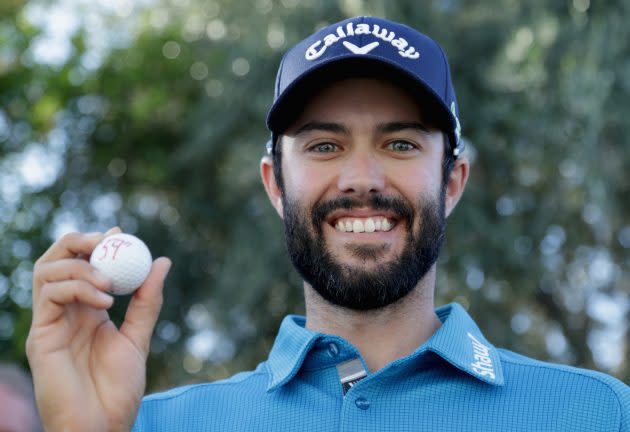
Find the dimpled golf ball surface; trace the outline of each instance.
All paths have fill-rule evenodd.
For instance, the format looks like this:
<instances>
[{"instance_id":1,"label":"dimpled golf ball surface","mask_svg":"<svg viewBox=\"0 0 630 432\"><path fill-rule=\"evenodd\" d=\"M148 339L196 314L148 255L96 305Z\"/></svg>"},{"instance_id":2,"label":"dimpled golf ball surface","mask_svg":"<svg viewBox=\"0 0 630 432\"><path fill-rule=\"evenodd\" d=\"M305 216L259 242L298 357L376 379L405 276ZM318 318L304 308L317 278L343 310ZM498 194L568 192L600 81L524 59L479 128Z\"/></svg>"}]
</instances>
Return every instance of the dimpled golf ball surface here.
<instances>
[{"instance_id":1,"label":"dimpled golf ball surface","mask_svg":"<svg viewBox=\"0 0 630 432\"><path fill-rule=\"evenodd\" d=\"M110 290L111 294L122 295L129 294L136 290L146 279L150 271L152 263L152 255L143 241L133 235L120 233L108 236L96 246L90 257L90 263L106 276L111 279L112 283Z\"/></svg>"}]
</instances>

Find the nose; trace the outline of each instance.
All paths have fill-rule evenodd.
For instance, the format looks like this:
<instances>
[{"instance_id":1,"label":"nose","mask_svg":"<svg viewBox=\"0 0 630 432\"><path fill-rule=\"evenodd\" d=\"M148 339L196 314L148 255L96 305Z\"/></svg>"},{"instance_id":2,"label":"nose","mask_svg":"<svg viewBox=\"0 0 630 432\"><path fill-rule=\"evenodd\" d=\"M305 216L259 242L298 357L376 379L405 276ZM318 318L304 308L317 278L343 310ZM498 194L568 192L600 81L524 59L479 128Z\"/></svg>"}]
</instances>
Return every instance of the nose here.
<instances>
[{"instance_id":1,"label":"nose","mask_svg":"<svg viewBox=\"0 0 630 432\"><path fill-rule=\"evenodd\" d=\"M385 177L383 167L377 156L367 151L357 151L350 155L343 165L338 180L338 187L341 192L358 196L365 196L380 192L382 192L385 186Z\"/></svg>"}]
</instances>

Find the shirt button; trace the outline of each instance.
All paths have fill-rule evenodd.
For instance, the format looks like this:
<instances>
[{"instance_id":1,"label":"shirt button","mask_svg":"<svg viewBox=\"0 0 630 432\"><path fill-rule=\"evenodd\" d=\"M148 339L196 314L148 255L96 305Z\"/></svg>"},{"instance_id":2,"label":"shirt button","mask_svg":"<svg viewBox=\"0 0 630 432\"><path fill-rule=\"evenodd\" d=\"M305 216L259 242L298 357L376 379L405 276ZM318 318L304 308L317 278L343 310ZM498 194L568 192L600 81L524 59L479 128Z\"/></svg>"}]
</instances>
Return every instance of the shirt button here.
<instances>
[{"instance_id":1,"label":"shirt button","mask_svg":"<svg viewBox=\"0 0 630 432\"><path fill-rule=\"evenodd\" d=\"M362 397L360 397L355 400L355 402L356 406L360 409L365 410L369 409L370 405L370 402L364 398Z\"/></svg>"},{"instance_id":2,"label":"shirt button","mask_svg":"<svg viewBox=\"0 0 630 432\"><path fill-rule=\"evenodd\" d=\"M336 343L330 343L328 346L328 353L330 357L336 357L339 353L339 349Z\"/></svg>"}]
</instances>

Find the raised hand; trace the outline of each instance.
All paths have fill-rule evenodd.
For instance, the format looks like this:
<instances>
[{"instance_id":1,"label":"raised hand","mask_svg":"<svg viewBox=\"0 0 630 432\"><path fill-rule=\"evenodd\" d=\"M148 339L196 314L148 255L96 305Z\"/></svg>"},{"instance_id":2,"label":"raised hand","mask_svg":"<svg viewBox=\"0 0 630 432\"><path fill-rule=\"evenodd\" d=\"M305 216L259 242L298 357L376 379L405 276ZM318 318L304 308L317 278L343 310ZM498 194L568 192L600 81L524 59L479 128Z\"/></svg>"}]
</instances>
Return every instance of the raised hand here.
<instances>
[{"instance_id":1,"label":"raised hand","mask_svg":"<svg viewBox=\"0 0 630 432\"><path fill-rule=\"evenodd\" d=\"M33 377L38 408L46 431L127 431L131 429L145 388L146 361L151 336L161 308L163 283L171 264L167 257L155 260L147 280L134 294L127 311L124 322L119 329L110 320L107 311L114 299L106 292L111 282L97 271L84 259L105 236L121 231L116 228L105 234L68 234L52 245L36 263L33 275L33 319L26 346Z\"/></svg>"}]
</instances>

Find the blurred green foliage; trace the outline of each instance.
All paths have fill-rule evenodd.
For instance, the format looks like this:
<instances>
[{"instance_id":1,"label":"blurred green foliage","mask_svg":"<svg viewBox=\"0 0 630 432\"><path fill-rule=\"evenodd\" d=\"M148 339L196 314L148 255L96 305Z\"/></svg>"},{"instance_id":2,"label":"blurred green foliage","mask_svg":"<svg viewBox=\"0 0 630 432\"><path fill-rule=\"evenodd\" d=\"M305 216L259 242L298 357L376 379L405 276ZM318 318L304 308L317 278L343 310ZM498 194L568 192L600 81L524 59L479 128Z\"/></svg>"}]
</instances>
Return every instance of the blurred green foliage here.
<instances>
[{"instance_id":1,"label":"blurred green foliage","mask_svg":"<svg viewBox=\"0 0 630 432\"><path fill-rule=\"evenodd\" d=\"M286 257L282 227L260 184L258 166L268 136L263 121L272 99L275 73L282 51L320 26L357 14L374 14L405 22L437 39L448 53L458 94L463 130L473 167L468 189L449 223L447 246L439 262L438 303L460 301L476 318L492 342L531 356L603 370L630 382L630 334L628 330L630 255L629 189L630 147L627 137L630 88L630 5L624 0L520 1L327 1L268 0L238 1L118 2L108 10L78 0L56 2L4 2L0 8L0 359L25 363L24 344L30 321L30 278L33 262L62 232L104 230L116 225L145 239L155 256L168 255L174 261L149 361L149 391L225 376L252 367L266 357L280 322L287 313L303 313L302 285ZM66 6L76 21L64 54L51 61L56 45L47 44L46 15ZM114 319L120 323L126 305L123 298L113 308Z\"/></svg>"}]
</instances>

